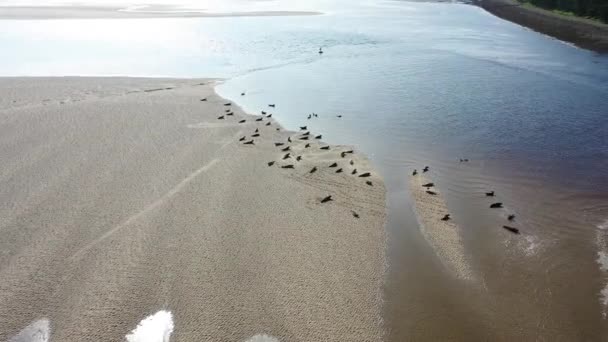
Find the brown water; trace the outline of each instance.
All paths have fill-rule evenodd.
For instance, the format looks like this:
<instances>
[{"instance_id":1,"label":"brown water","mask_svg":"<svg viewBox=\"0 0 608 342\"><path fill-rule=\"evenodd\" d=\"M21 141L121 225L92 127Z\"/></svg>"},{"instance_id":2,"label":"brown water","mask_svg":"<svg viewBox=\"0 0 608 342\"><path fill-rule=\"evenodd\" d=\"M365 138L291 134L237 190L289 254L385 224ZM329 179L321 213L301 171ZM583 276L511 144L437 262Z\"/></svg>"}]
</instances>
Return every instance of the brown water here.
<instances>
[{"instance_id":1,"label":"brown water","mask_svg":"<svg viewBox=\"0 0 608 342\"><path fill-rule=\"evenodd\" d=\"M422 144L411 137L435 134L409 119L402 135L383 135L365 115L349 117L347 111L339 111L346 114L339 123L333 117L310 123L301 117L299 122L305 122L334 142L350 142L370 156L384 177L388 191L389 219L388 223L390 268L385 289L386 309L385 320L390 341L419 340L482 340L599 341L608 336L604 292L608 278L608 273L597 257L608 249L608 233L601 228L608 211L608 193L600 170L604 160L591 161L594 168L581 171L582 163L572 169L571 183L561 172L552 172L556 165L568 169L568 164L542 157L538 159L508 155L495 149L498 141L489 141L491 151L469 151L465 144L455 148L437 138L436 145ZM431 165L430 176L446 199L450 213L461 229L467 257L475 276L474 281L464 281L456 278L438 259L436 253L422 235L414 214L412 200L409 195L408 180L412 169L419 169L424 165ZM506 224L520 228L521 234L515 236L500 227ZM489 209L489 204L498 201L505 203L505 209ZM486 198L484 192L496 190L496 198ZM392 118L384 122L387 131L392 131ZM357 133L350 133L342 126L354 125ZM507 214L516 214L515 222L507 222ZM471 158L467 164L457 161L460 156ZM438 125L427 120L426 125ZM378 140L365 136L366 132ZM284 110L279 110L279 121ZM290 115L287 120L297 120Z\"/></svg>"},{"instance_id":2,"label":"brown water","mask_svg":"<svg viewBox=\"0 0 608 342\"><path fill-rule=\"evenodd\" d=\"M475 161L465 164L454 161L434 165L431 177L446 196L449 209L455 221L460 225L469 259L477 279L472 282L457 280L444 268L419 232L412 211L391 207L391 219L388 226L393 237L391 247L392 270L387 285L387 312L390 340L539 340L562 341L585 340L593 341L604 340L607 331L599 294L605 285L605 275L598 270L597 233L591 224L599 220L606 207L597 206L597 202L606 203L607 197L602 195L580 197L562 192L553 192L536 179L526 185L514 186L512 178L500 176L496 169L490 176L488 168ZM515 236L500 228L504 223L521 229L522 234ZM488 205L496 200L506 203L506 210L489 210ZM497 199L486 199L484 192L490 189L496 190ZM398 193L388 203L402 203L399 197L409 197L404 193ZM507 223L505 213L517 213L515 222ZM407 207L414 205L407 198Z\"/></svg>"}]
</instances>

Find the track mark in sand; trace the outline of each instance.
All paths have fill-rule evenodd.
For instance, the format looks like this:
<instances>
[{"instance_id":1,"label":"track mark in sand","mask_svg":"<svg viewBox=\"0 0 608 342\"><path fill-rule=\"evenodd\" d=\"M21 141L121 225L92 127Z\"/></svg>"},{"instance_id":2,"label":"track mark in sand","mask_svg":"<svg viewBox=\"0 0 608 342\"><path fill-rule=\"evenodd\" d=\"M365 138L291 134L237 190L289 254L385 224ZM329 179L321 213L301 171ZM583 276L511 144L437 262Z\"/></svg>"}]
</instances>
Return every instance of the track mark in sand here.
<instances>
[{"instance_id":1,"label":"track mark in sand","mask_svg":"<svg viewBox=\"0 0 608 342\"><path fill-rule=\"evenodd\" d=\"M47 318L43 318L33 322L22 330L16 335L9 339L8 342L48 342L50 338L50 322Z\"/></svg>"},{"instance_id":2,"label":"track mark in sand","mask_svg":"<svg viewBox=\"0 0 608 342\"><path fill-rule=\"evenodd\" d=\"M203 122L202 122L194 124L190 124L186 126L187 128L196 129L205 129L222 128L226 128L238 126L240 125L235 122L236 123L227 122L217 123Z\"/></svg>"},{"instance_id":3,"label":"track mark in sand","mask_svg":"<svg viewBox=\"0 0 608 342\"><path fill-rule=\"evenodd\" d=\"M238 137L243 135L242 131L240 130L234 134L231 138L225 140L220 149L221 150L234 143L238 138Z\"/></svg>"},{"instance_id":4,"label":"track mark in sand","mask_svg":"<svg viewBox=\"0 0 608 342\"><path fill-rule=\"evenodd\" d=\"M170 311L161 310L154 314L149 316L142 320L132 332L125 336L127 342L169 342L174 326L173 317Z\"/></svg>"},{"instance_id":5,"label":"track mark in sand","mask_svg":"<svg viewBox=\"0 0 608 342\"><path fill-rule=\"evenodd\" d=\"M106 239L119 230L138 220L140 218L160 206L184 188L189 183L199 175L213 167L220 159L214 159L191 174L162 196L139 212L119 224L108 231L104 234L76 252L69 260L75 261L97 244Z\"/></svg>"},{"instance_id":6,"label":"track mark in sand","mask_svg":"<svg viewBox=\"0 0 608 342\"><path fill-rule=\"evenodd\" d=\"M231 140L227 140L227 142L226 140L220 148L221 149L223 149L233 143L233 141Z\"/></svg>"},{"instance_id":7,"label":"track mark in sand","mask_svg":"<svg viewBox=\"0 0 608 342\"><path fill-rule=\"evenodd\" d=\"M473 280L474 278L471 268L466 258L464 247L460 234L460 227L450 219L446 221L440 220L444 215L449 213L446 204L442 198L440 193L434 196L427 193L423 184L429 183L429 180L422 175L418 175L410 177L410 190L415 203L415 210L417 218L422 234L431 246L444 266L459 278L467 280Z\"/></svg>"},{"instance_id":8,"label":"track mark in sand","mask_svg":"<svg viewBox=\"0 0 608 342\"><path fill-rule=\"evenodd\" d=\"M273 337L269 336L265 334L259 334L252 337L246 341L244 342L279 342L279 340Z\"/></svg>"},{"instance_id":9,"label":"track mark in sand","mask_svg":"<svg viewBox=\"0 0 608 342\"><path fill-rule=\"evenodd\" d=\"M160 91L173 89L173 87L166 87L164 88L160 88L146 89L142 91L147 93L151 92L155 92Z\"/></svg>"}]
</instances>

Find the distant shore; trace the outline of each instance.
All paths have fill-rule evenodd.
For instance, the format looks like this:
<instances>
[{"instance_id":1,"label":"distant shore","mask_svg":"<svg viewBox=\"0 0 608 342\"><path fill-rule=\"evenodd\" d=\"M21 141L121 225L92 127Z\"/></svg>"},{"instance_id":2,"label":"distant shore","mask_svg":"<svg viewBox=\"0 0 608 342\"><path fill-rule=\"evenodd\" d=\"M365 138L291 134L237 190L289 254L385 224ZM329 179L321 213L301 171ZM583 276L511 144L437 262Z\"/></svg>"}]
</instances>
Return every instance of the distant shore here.
<instances>
[{"instance_id":1,"label":"distant shore","mask_svg":"<svg viewBox=\"0 0 608 342\"><path fill-rule=\"evenodd\" d=\"M179 18L202 17L231 17L254 16L282 16L305 15L317 15L321 12L305 11L239 11L217 12L209 12L197 9L183 9L164 6L152 6L140 8L133 10L115 6L0 6L0 20L37 20L60 19L122 19L145 18Z\"/></svg>"},{"instance_id":2,"label":"distant shore","mask_svg":"<svg viewBox=\"0 0 608 342\"><path fill-rule=\"evenodd\" d=\"M530 6L526 6L514 0L475 0L474 3L489 12L499 17L529 28L539 32L573 44L582 48L602 53L608 53L608 24L606 24L583 18L566 16L536 7Z\"/></svg>"}]
</instances>

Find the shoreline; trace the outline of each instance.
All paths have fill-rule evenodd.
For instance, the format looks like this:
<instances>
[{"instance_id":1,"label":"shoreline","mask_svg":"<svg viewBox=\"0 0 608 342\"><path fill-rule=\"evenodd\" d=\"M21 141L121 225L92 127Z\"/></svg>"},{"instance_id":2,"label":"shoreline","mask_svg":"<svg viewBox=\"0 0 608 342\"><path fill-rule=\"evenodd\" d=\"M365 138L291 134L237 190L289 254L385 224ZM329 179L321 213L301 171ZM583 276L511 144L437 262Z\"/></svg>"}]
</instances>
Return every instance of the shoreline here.
<instances>
[{"instance_id":1,"label":"shoreline","mask_svg":"<svg viewBox=\"0 0 608 342\"><path fill-rule=\"evenodd\" d=\"M581 48L604 54L608 52L608 25L583 18L566 16L561 15L537 7L525 6L514 0L474 0L473 4L477 5L492 14L496 16L555 38L575 45Z\"/></svg>"},{"instance_id":2,"label":"shoreline","mask_svg":"<svg viewBox=\"0 0 608 342\"><path fill-rule=\"evenodd\" d=\"M9 340L39 322L46 322L53 340L80 341L89 339L122 340L142 322L156 312L172 318L171 329L175 339L194 342L203 339L244 341L265 334L281 340L381 341L385 334L383 320L383 288L387 272L386 239L386 192L382 181L365 156L356 151L345 158L340 153L352 147L325 144L313 139L306 149L299 133L283 130L274 119L246 113L214 92L215 81L201 79L101 78L73 77L47 78L0 78L0 152L4 161L0 167L0 229L4 233L0 241L0 340ZM285 158L274 142L285 142L292 137L291 153L303 159ZM256 128L260 131L254 145L244 145L239 138L250 139ZM350 174L352 167L372 174L365 179ZM342 174L327 165L339 162ZM332 195L332 201L320 203L326 195ZM293 170L279 167L294 164Z\"/></svg>"},{"instance_id":3,"label":"shoreline","mask_svg":"<svg viewBox=\"0 0 608 342\"><path fill-rule=\"evenodd\" d=\"M311 11L246 11L224 12L206 12L202 10L169 10L139 9L135 10L122 7L86 6L0 6L0 20L43 20L66 19L126 19L149 18L203 18L236 17L273 16L290 16L321 15L321 12Z\"/></svg>"}]
</instances>

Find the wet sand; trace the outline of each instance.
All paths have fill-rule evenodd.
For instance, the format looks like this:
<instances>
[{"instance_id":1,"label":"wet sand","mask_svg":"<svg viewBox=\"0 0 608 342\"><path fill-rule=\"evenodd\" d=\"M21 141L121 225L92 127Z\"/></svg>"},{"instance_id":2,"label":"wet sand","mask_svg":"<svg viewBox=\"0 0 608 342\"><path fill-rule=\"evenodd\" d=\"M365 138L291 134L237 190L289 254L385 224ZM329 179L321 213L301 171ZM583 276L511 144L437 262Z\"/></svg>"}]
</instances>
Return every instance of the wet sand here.
<instances>
[{"instance_id":1,"label":"wet sand","mask_svg":"<svg viewBox=\"0 0 608 342\"><path fill-rule=\"evenodd\" d=\"M332 146L328 151L318 149L323 143L314 139L309 150L304 148L305 141L294 140L291 154L303 156L302 161L282 160L283 153L274 144L296 133L276 130L277 122L245 114L232 105L235 115L218 120L228 106L213 93L211 80L104 78L2 78L0 86L0 340L9 340L28 326L50 326L51 341L122 341L144 319L161 310L171 313L174 326L170 341L243 341L264 333L283 341L381 341L384 334L382 318L382 288L386 271L385 248L385 189L382 181L360 153L340 157L345 146ZM245 135L248 141L256 128L261 132L254 145L243 145L238 139ZM372 173L368 179L351 175L351 169ZM345 172L341 174L326 166L337 161ZM294 170L278 167L294 163ZM334 201L320 203L329 194ZM316 165L320 171L308 173Z\"/></svg>"},{"instance_id":2,"label":"wet sand","mask_svg":"<svg viewBox=\"0 0 608 342\"><path fill-rule=\"evenodd\" d=\"M62 19L119 19L123 18L127 19L140 18L180 18L203 17L226 17L249 16L278 16L301 15L316 15L320 12L304 11L247 11L221 12L208 12L196 9L184 10L167 6L157 6L147 7L135 10L127 10L123 7L99 6L0 6L0 19L27 20Z\"/></svg>"},{"instance_id":3,"label":"wet sand","mask_svg":"<svg viewBox=\"0 0 608 342\"><path fill-rule=\"evenodd\" d=\"M435 186L429 187L422 187L432 181L423 174L418 174L410 178L410 189L414 204L419 226L423 235L438 257L447 270L459 278L465 280L473 280L473 273L467 260L463 243L461 237L461 229L455 222L453 216L448 220L442 220L443 216L450 213L450 212L440 192ZM435 195L427 193L427 190L435 194Z\"/></svg>"}]
</instances>

